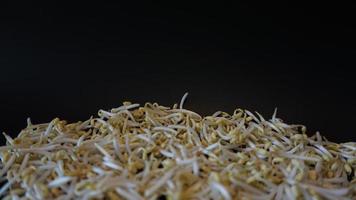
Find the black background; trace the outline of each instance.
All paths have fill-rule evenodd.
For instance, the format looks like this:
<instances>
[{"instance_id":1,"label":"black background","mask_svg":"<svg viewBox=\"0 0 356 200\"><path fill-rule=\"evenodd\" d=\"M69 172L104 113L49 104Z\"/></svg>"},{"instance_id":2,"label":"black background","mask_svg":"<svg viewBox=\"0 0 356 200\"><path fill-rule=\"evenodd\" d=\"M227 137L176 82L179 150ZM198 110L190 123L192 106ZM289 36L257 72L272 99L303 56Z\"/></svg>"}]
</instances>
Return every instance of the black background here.
<instances>
[{"instance_id":1,"label":"black background","mask_svg":"<svg viewBox=\"0 0 356 200\"><path fill-rule=\"evenodd\" d=\"M350 5L320 4L316 5L304 4L268 3L202 4L193 5L133 2L129 4L84 3L75 5L57 2L37 3L1 2L0 47L0 130L14 136L26 125L26 118L31 117L34 123L48 122L56 116L70 121L85 120L102 108L107 109L118 106L125 100L142 103L149 101L171 106L178 101L187 90L190 94L185 107L204 115L220 110L231 112L238 107L260 112L266 117L270 117L275 107L279 110L279 116L287 122L307 125L310 135L318 130L329 139L340 142L355 141L356 100L354 96L356 85L353 71L356 49L353 40L355 34L354 7Z\"/></svg>"}]
</instances>

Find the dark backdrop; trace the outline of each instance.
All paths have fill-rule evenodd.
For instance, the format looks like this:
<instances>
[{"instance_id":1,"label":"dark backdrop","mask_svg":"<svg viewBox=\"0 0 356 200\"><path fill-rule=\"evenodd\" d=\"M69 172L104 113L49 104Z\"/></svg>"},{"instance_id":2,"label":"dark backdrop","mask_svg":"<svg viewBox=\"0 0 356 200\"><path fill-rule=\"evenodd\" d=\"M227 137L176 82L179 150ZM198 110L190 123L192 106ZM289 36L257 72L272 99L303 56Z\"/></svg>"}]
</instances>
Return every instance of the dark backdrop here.
<instances>
[{"instance_id":1,"label":"dark backdrop","mask_svg":"<svg viewBox=\"0 0 356 200\"><path fill-rule=\"evenodd\" d=\"M355 140L356 103L354 95L356 87L355 78L351 68L355 66L355 31L352 13L355 8L350 5L274 4L206 4L193 5L146 3L121 4L87 3L83 4L47 3L21 3L15 0L8 4L5 0L0 7L1 24L0 31L0 129L15 137L26 124L26 118L31 117L34 123L49 122L54 116L73 121L87 119L101 108L108 109L119 105L125 100L142 103L149 101L169 105L178 102L186 90L190 92L186 107L204 115L220 110L231 112L238 107L260 112L267 117L271 116L274 108L278 107L280 117L289 123L306 124L311 134L318 130L332 140L340 142Z\"/></svg>"}]
</instances>

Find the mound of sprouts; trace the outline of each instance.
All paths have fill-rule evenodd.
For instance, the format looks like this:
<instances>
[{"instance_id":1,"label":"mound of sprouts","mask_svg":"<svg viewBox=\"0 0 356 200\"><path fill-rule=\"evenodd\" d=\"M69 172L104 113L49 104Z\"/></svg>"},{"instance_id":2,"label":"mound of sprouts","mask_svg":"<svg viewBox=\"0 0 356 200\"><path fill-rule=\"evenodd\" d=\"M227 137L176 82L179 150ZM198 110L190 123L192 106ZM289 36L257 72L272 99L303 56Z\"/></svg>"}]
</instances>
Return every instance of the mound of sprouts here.
<instances>
[{"instance_id":1,"label":"mound of sprouts","mask_svg":"<svg viewBox=\"0 0 356 200\"><path fill-rule=\"evenodd\" d=\"M179 104L175 104L172 108L159 105L155 103L147 103L143 106L126 102L120 107L109 110L99 110L97 118L92 117L84 122L68 123L57 118L48 123L33 125L29 119L27 127L14 139L4 133L6 145L0 147L0 178L1 184L0 197L6 199L134 199L168 199L172 200L185 199L264 199L356 199L356 142L351 142L338 144L327 140L318 133L308 137L305 126L286 124L274 114L270 120L264 119L260 114L238 109L231 114L219 111L210 116L203 117L192 111L183 108L187 93Z\"/></svg>"}]
</instances>

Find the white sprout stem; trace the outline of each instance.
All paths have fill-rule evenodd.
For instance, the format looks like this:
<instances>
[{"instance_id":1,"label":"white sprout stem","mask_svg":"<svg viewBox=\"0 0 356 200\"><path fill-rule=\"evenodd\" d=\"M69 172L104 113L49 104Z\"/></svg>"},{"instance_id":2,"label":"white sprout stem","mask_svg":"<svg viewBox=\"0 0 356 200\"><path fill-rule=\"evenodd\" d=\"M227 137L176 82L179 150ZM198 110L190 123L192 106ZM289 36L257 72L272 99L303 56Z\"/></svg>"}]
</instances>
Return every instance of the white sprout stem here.
<instances>
[{"instance_id":1,"label":"white sprout stem","mask_svg":"<svg viewBox=\"0 0 356 200\"><path fill-rule=\"evenodd\" d=\"M195 176L199 176L199 165L197 160L196 159L193 163L193 167L192 165L193 169L193 173Z\"/></svg>"},{"instance_id":2,"label":"white sprout stem","mask_svg":"<svg viewBox=\"0 0 356 200\"><path fill-rule=\"evenodd\" d=\"M191 164L195 162L196 160L196 158L185 159L183 160L179 158L176 158L176 161L178 165L182 165Z\"/></svg>"},{"instance_id":3,"label":"white sprout stem","mask_svg":"<svg viewBox=\"0 0 356 200\"><path fill-rule=\"evenodd\" d=\"M169 158L174 158L175 156L175 154L171 152L164 150L160 150L160 153L165 156Z\"/></svg>"},{"instance_id":4,"label":"white sprout stem","mask_svg":"<svg viewBox=\"0 0 356 200\"><path fill-rule=\"evenodd\" d=\"M216 117L220 115L222 112L220 111L216 111L212 116L212 117Z\"/></svg>"},{"instance_id":5,"label":"white sprout stem","mask_svg":"<svg viewBox=\"0 0 356 200\"><path fill-rule=\"evenodd\" d=\"M328 199L334 199L347 200L350 198L343 197L348 194L350 190L350 188L340 188L334 189L336 188L331 189L327 189L323 188L308 184L300 184L302 188L307 189L312 189L316 191L317 191L317 193L324 197Z\"/></svg>"},{"instance_id":6,"label":"white sprout stem","mask_svg":"<svg viewBox=\"0 0 356 200\"><path fill-rule=\"evenodd\" d=\"M44 134L44 136L48 136L52 130L54 125L54 121L56 120L52 120L48 125L48 126L45 131Z\"/></svg>"},{"instance_id":7,"label":"white sprout stem","mask_svg":"<svg viewBox=\"0 0 356 200\"><path fill-rule=\"evenodd\" d=\"M242 181L240 181L236 179L231 178L230 180L236 185L241 187L245 190L249 192L251 192L258 195L265 195L265 193L254 187Z\"/></svg>"},{"instance_id":8,"label":"white sprout stem","mask_svg":"<svg viewBox=\"0 0 356 200\"><path fill-rule=\"evenodd\" d=\"M137 122L136 121L132 114L127 110L122 110L124 111L120 111L120 112L116 114L119 114L123 113L127 114L128 118L130 118L133 122Z\"/></svg>"},{"instance_id":9,"label":"white sprout stem","mask_svg":"<svg viewBox=\"0 0 356 200\"><path fill-rule=\"evenodd\" d=\"M102 147L98 144L96 143L94 143L95 147L105 156L111 158L111 155Z\"/></svg>"},{"instance_id":10,"label":"white sprout stem","mask_svg":"<svg viewBox=\"0 0 356 200\"><path fill-rule=\"evenodd\" d=\"M29 116L27 119L27 127L33 126L32 125L31 118Z\"/></svg>"},{"instance_id":11,"label":"white sprout stem","mask_svg":"<svg viewBox=\"0 0 356 200\"><path fill-rule=\"evenodd\" d=\"M194 129L190 127L187 128L189 134L191 135L196 145L201 146L202 146L200 139L200 138Z\"/></svg>"},{"instance_id":12,"label":"white sprout stem","mask_svg":"<svg viewBox=\"0 0 356 200\"><path fill-rule=\"evenodd\" d=\"M183 96L180 102L179 107L181 109L183 109L184 102L185 102L187 97L189 93L187 91Z\"/></svg>"},{"instance_id":13,"label":"white sprout stem","mask_svg":"<svg viewBox=\"0 0 356 200\"><path fill-rule=\"evenodd\" d=\"M223 197L226 200L231 200L231 196L229 192L228 192L224 186L219 183L215 182L213 182L212 181L211 186L213 189L213 190L217 190Z\"/></svg>"},{"instance_id":14,"label":"white sprout stem","mask_svg":"<svg viewBox=\"0 0 356 200\"><path fill-rule=\"evenodd\" d=\"M108 173L104 170L98 167L92 167L92 171L100 175L104 175Z\"/></svg>"},{"instance_id":15,"label":"white sprout stem","mask_svg":"<svg viewBox=\"0 0 356 200\"><path fill-rule=\"evenodd\" d=\"M11 147L12 146L14 145L13 140L11 137L4 132L2 132L2 133L7 141L9 144L10 142Z\"/></svg>"},{"instance_id":16,"label":"white sprout stem","mask_svg":"<svg viewBox=\"0 0 356 200\"><path fill-rule=\"evenodd\" d=\"M101 115L106 118L109 118L115 115L116 114L114 114L110 112L108 112L104 110L100 109L98 112L100 117L100 115Z\"/></svg>"},{"instance_id":17,"label":"white sprout stem","mask_svg":"<svg viewBox=\"0 0 356 200\"><path fill-rule=\"evenodd\" d=\"M260 118L260 122L262 122L266 121L260 113L256 112L256 113L259 117Z\"/></svg>"},{"instance_id":18,"label":"white sprout stem","mask_svg":"<svg viewBox=\"0 0 356 200\"><path fill-rule=\"evenodd\" d=\"M296 159L308 161L312 161L316 162L320 161L320 159L311 157L302 156L291 154L283 153L279 153L279 155L287 158Z\"/></svg>"},{"instance_id":19,"label":"white sprout stem","mask_svg":"<svg viewBox=\"0 0 356 200\"><path fill-rule=\"evenodd\" d=\"M120 146L116 138L113 138L113 143L114 151L119 160L121 160L121 157Z\"/></svg>"},{"instance_id":20,"label":"white sprout stem","mask_svg":"<svg viewBox=\"0 0 356 200\"><path fill-rule=\"evenodd\" d=\"M279 109L275 108L273 113L271 121L272 120L274 123L276 121L277 111Z\"/></svg>"},{"instance_id":21,"label":"white sprout stem","mask_svg":"<svg viewBox=\"0 0 356 200\"><path fill-rule=\"evenodd\" d=\"M145 135L137 135L136 137L143 140L147 142L147 143L154 144L154 141L153 143L152 139Z\"/></svg>"},{"instance_id":22,"label":"white sprout stem","mask_svg":"<svg viewBox=\"0 0 356 200\"><path fill-rule=\"evenodd\" d=\"M317 144L313 145L316 146L318 149L331 158L333 158L332 154L321 145Z\"/></svg>"},{"instance_id":23,"label":"white sprout stem","mask_svg":"<svg viewBox=\"0 0 356 200\"><path fill-rule=\"evenodd\" d=\"M257 122L260 123L260 121L254 114L247 110L245 110L245 113L251 117Z\"/></svg>"},{"instance_id":24,"label":"white sprout stem","mask_svg":"<svg viewBox=\"0 0 356 200\"><path fill-rule=\"evenodd\" d=\"M143 198L139 196L140 195L134 193L129 190L125 190L119 187L115 189L116 192L123 197L127 199L138 200L143 200Z\"/></svg>"},{"instance_id":25,"label":"white sprout stem","mask_svg":"<svg viewBox=\"0 0 356 200\"><path fill-rule=\"evenodd\" d=\"M283 184L282 184L278 186L277 192L275 198L275 200L282 200L283 196L283 193L285 185Z\"/></svg>"},{"instance_id":26,"label":"white sprout stem","mask_svg":"<svg viewBox=\"0 0 356 200\"><path fill-rule=\"evenodd\" d=\"M181 155L183 159L187 159L187 152L186 148L182 145L178 145L178 147L180 151Z\"/></svg>"},{"instance_id":27,"label":"white sprout stem","mask_svg":"<svg viewBox=\"0 0 356 200\"><path fill-rule=\"evenodd\" d=\"M5 193L10 187L13 183L14 181L14 179L9 181L1 187L0 192L0 197L4 195Z\"/></svg>"},{"instance_id":28,"label":"white sprout stem","mask_svg":"<svg viewBox=\"0 0 356 200\"><path fill-rule=\"evenodd\" d=\"M119 106L121 107L111 109L111 112L118 112L122 110L128 110L139 107L141 105L139 104L132 104L130 105L129 105L125 106L127 105Z\"/></svg>"},{"instance_id":29,"label":"white sprout stem","mask_svg":"<svg viewBox=\"0 0 356 200\"><path fill-rule=\"evenodd\" d=\"M1 146L0 148L0 152L8 150L15 149L15 147L13 146Z\"/></svg>"},{"instance_id":30,"label":"white sprout stem","mask_svg":"<svg viewBox=\"0 0 356 200\"><path fill-rule=\"evenodd\" d=\"M192 111L184 109L173 109L170 111L175 112L179 112L190 115L191 116L198 119L199 120L203 119L202 118L200 115Z\"/></svg>"},{"instance_id":31,"label":"white sprout stem","mask_svg":"<svg viewBox=\"0 0 356 200\"><path fill-rule=\"evenodd\" d=\"M125 144L126 150L129 155L131 155L131 150L129 142L129 138L128 135L125 135Z\"/></svg>"},{"instance_id":32,"label":"white sprout stem","mask_svg":"<svg viewBox=\"0 0 356 200\"><path fill-rule=\"evenodd\" d=\"M208 153L213 150L218 147L219 147L219 143L215 143L210 145L204 149L202 149L202 152L206 154L210 154Z\"/></svg>"},{"instance_id":33,"label":"white sprout stem","mask_svg":"<svg viewBox=\"0 0 356 200\"><path fill-rule=\"evenodd\" d=\"M2 169L1 169L0 173L0 177L2 177L8 170L14 162L16 158L16 156L14 153L6 163Z\"/></svg>"},{"instance_id":34,"label":"white sprout stem","mask_svg":"<svg viewBox=\"0 0 356 200\"><path fill-rule=\"evenodd\" d=\"M94 119L99 122L108 127L111 132L115 131L114 130L114 129L111 124L110 124L102 119L98 118Z\"/></svg>"},{"instance_id":35,"label":"white sprout stem","mask_svg":"<svg viewBox=\"0 0 356 200\"><path fill-rule=\"evenodd\" d=\"M299 144L292 149L286 152L288 154L293 154L301 148L302 148L303 144Z\"/></svg>"},{"instance_id":36,"label":"white sprout stem","mask_svg":"<svg viewBox=\"0 0 356 200\"><path fill-rule=\"evenodd\" d=\"M22 172L25 168L28 162L30 157L30 153L27 153L24 157L24 158L20 166L19 171L20 172Z\"/></svg>"},{"instance_id":37,"label":"white sprout stem","mask_svg":"<svg viewBox=\"0 0 356 200\"><path fill-rule=\"evenodd\" d=\"M208 141L209 141L208 133L207 132L207 128L205 124L203 124L203 127L202 132L205 140Z\"/></svg>"},{"instance_id":38,"label":"white sprout stem","mask_svg":"<svg viewBox=\"0 0 356 200\"><path fill-rule=\"evenodd\" d=\"M166 127L173 129L181 129L185 130L188 128L186 126L180 125L169 125Z\"/></svg>"},{"instance_id":39,"label":"white sprout stem","mask_svg":"<svg viewBox=\"0 0 356 200\"><path fill-rule=\"evenodd\" d=\"M149 188L144 192L145 196L145 197L149 197L150 196L164 185L173 175L176 168L174 168L164 174L164 176L160 179L156 181L155 181L154 185Z\"/></svg>"},{"instance_id":40,"label":"white sprout stem","mask_svg":"<svg viewBox=\"0 0 356 200\"><path fill-rule=\"evenodd\" d=\"M103 164L110 168L121 171L123 171L123 168L116 163L111 162L107 161L103 161L105 162Z\"/></svg>"},{"instance_id":41,"label":"white sprout stem","mask_svg":"<svg viewBox=\"0 0 356 200\"><path fill-rule=\"evenodd\" d=\"M15 149L20 152L27 153L41 152L42 151L46 152L56 149L58 147L64 148L64 147L58 144L53 144L55 145L50 145L42 147L36 147L24 148L20 148L16 149L15 147Z\"/></svg>"},{"instance_id":42,"label":"white sprout stem","mask_svg":"<svg viewBox=\"0 0 356 200\"><path fill-rule=\"evenodd\" d=\"M154 126L153 131L162 131L172 133L176 135L177 133L177 131L173 129L166 127L155 127Z\"/></svg>"},{"instance_id":43,"label":"white sprout stem","mask_svg":"<svg viewBox=\"0 0 356 200\"><path fill-rule=\"evenodd\" d=\"M82 135L77 141L76 146L79 147L80 147L83 142L85 137L86 137L86 135Z\"/></svg>"},{"instance_id":44,"label":"white sprout stem","mask_svg":"<svg viewBox=\"0 0 356 200\"><path fill-rule=\"evenodd\" d=\"M222 134L220 130L216 130L217 134L224 140L229 140L232 138L230 136L226 135L223 134L223 132Z\"/></svg>"},{"instance_id":45,"label":"white sprout stem","mask_svg":"<svg viewBox=\"0 0 356 200\"><path fill-rule=\"evenodd\" d=\"M50 187L58 187L62 185L67 183L72 180L72 177L65 176L61 176L63 177L60 177L52 181L47 185Z\"/></svg>"},{"instance_id":46,"label":"white sprout stem","mask_svg":"<svg viewBox=\"0 0 356 200\"><path fill-rule=\"evenodd\" d=\"M57 161L56 171L58 172L58 176L64 176L64 175L63 160L58 160L60 161Z\"/></svg>"},{"instance_id":47,"label":"white sprout stem","mask_svg":"<svg viewBox=\"0 0 356 200\"><path fill-rule=\"evenodd\" d=\"M352 151L356 151L356 146L348 145L350 144L344 143L346 144L341 144L341 146L351 149Z\"/></svg>"}]
</instances>

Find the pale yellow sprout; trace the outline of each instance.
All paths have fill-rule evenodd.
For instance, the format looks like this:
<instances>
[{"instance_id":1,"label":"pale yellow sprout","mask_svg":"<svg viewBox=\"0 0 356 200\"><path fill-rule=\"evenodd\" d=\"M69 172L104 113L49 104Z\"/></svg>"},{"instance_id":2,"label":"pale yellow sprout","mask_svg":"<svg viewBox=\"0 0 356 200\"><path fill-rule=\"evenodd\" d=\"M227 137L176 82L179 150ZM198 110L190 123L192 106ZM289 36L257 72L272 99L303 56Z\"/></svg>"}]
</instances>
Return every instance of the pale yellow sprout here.
<instances>
[{"instance_id":1,"label":"pale yellow sprout","mask_svg":"<svg viewBox=\"0 0 356 200\"><path fill-rule=\"evenodd\" d=\"M219 111L204 117L183 107L189 93L186 93L179 103L170 108L153 103L147 103L143 106L125 101L122 106L108 110L98 110L98 117L91 117L84 122L68 123L57 118L48 123L33 124L28 117L26 126L15 139L4 133L6 145L0 147L0 180L3 184L0 188L0 197L6 199L110 199L114 200L129 199L167 199L171 200L186 199L258 199L356 199L356 142L349 142L340 144L328 141L319 132L311 136L307 135L305 126L286 123L277 117L277 108L269 120L260 114L240 109L235 110L232 115Z\"/></svg>"}]
</instances>

